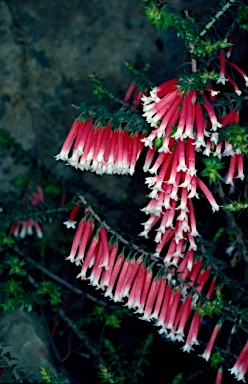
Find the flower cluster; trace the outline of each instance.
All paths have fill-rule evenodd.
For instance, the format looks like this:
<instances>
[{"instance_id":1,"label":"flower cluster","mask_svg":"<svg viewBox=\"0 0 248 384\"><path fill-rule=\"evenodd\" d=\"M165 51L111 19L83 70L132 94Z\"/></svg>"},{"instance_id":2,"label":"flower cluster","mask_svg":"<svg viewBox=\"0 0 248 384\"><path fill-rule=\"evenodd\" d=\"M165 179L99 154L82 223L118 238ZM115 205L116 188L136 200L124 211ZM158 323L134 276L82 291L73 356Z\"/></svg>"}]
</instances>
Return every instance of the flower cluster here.
<instances>
[{"instance_id":1,"label":"flower cluster","mask_svg":"<svg viewBox=\"0 0 248 384\"><path fill-rule=\"evenodd\" d=\"M241 380L245 382L245 378L244 377L248 369L248 340L247 342L242 350L239 355L237 359L235 364L234 364L233 368L230 369L231 374L234 374L236 379L239 381L241 381Z\"/></svg>"},{"instance_id":2,"label":"flower cluster","mask_svg":"<svg viewBox=\"0 0 248 384\"><path fill-rule=\"evenodd\" d=\"M237 178L244 180L243 155L239 149L221 136L222 130L229 125L239 124L239 112L235 106L225 108L222 113L214 111L218 92L211 83L201 90L196 89L188 82L187 92L180 77L167 81L152 90L149 95L134 94L136 83L131 84L124 99L126 103L134 93L132 106L136 107L141 100L143 104L143 115L151 128L149 134L139 131L134 133L127 127L113 128L110 121L104 126L91 119L84 121L79 117L74 123L60 152L56 157L79 169L93 171L99 174L133 174L138 159L143 148L148 148L143 169L151 174L145 181L150 191L148 205L141 210L149 216L140 235L146 238L155 231L155 249L153 255L136 248L127 255L125 247L120 248L120 243L123 239L114 234L106 224L102 224L91 209L87 208L83 219L79 222L70 253L66 259L81 267L81 272L77 276L104 291L104 295L117 302L121 302L141 315L141 319L151 321L160 328L158 332L173 340L186 341L182 349L188 352L198 343L197 338L202 319L197 309L197 304L202 291L207 299L211 299L216 283L216 279L209 266L202 257L196 257L197 243L195 239L198 235L193 199L204 195L210 204L213 212L219 211L219 206L210 190L197 173L197 155L200 151L207 167L202 174L214 181L222 178L217 171L226 167L226 162L220 163L219 160L229 158L229 167L224 181L233 187ZM224 85L229 82L239 97L241 92L226 70L227 65L237 70L248 84L248 79L244 72L235 64L229 61L230 49L227 53L220 51L220 76L215 83ZM247 349L244 349L231 371L238 380L242 380L247 369ZM217 337L222 328L222 322L217 322L202 357L208 361ZM63 222L69 228L76 228L75 217L80 209L80 205L74 205L68 221ZM220 384L222 379L222 367L219 368L216 383Z\"/></svg>"},{"instance_id":3,"label":"flower cluster","mask_svg":"<svg viewBox=\"0 0 248 384\"><path fill-rule=\"evenodd\" d=\"M33 235L34 229L38 238L42 238L43 237L43 233L39 223L33 218L31 217L27 217L24 219L17 219L16 222L12 223L10 227L10 233L14 235L12 236L18 237L22 239L26 237L26 235ZM35 192L30 195L27 194L26 197L24 204L28 204L32 206L36 206L36 205L44 203L44 196L42 188L38 186Z\"/></svg>"},{"instance_id":4,"label":"flower cluster","mask_svg":"<svg viewBox=\"0 0 248 384\"><path fill-rule=\"evenodd\" d=\"M143 147L141 140L144 136L144 133L137 133L139 132L130 133L128 129L113 129L109 122L105 127L98 124L94 126L92 118L88 121L84 121L79 118L75 120L59 154L55 156L56 160L60 160L67 161L69 165L73 166L81 170L86 170L94 172L98 174L128 174L133 175L136 163L139 157Z\"/></svg>"},{"instance_id":5,"label":"flower cluster","mask_svg":"<svg viewBox=\"0 0 248 384\"><path fill-rule=\"evenodd\" d=\"M163 256L165 264L178 266L187 252L194 252L197 248L194 238L198 235L192 198L199 198L198 189L203 193L211 205L213 213L219 210L219 206L208 188L197 174L196 163L196 155L200 150L207 157L212 156L220 159L226 156L231 157L229 168L225 182L233 186L236 178L244 179L243 164L243 157L239 149L235 150L229 142L219 140L219 133L225 126L239 122L239 113L235 107L218 119L215 112L207 96L210 95L210 99L216 100L215 92L212 86L207 87L206 91L198 91L194 89L185 92L181 86L179 77L168 81L152 90L149 96L143 96L143 115L152 128L150 134L142 139L148 149L143 170L152 174L146 178L146 182L151 190L149 194L150 200L147 206L141 210L149 216L140 235L147 238L150 231L156 227L155 243L158 243L155 250L155 255L160 256L162 250L168 245L167 251ZM221 51L220 55L221 77L225 72L223 68L223 55ZM212 167L209 171L210 177L215 171ZM192 269L192 259L186 268Z\"/></svg>"},{"instance_id":6,"label":"flower cluster","mask_svg":"<svg viewBox=\"0 0 248 384\"><path fill-rule=\"evenodd\" d=\"M191 321L185 346L182 348L186 351L191 350L193 345L198 343L197 336L201 322L201 319L197 312L193 313L200 294L204 288L208 299L211 297L215 284L215 279L210 278L210 268L202 268L202 259L193 262L191 272L185 267L188 261L186 256L177 273L177 280L173 277L174 269L166 270L158 267L155 262L151 266L147 261L148 256L141 250L131 251L126 256L126 251L122 248L114 235L110 239L107 227L95 221L90 211L86 208L83 219L78 224L70 253L67 259L82 268L77 277L88 280L90 284L105 291L104 295L118 302L126 301L125 305L134 310L141 315L143 320L154 321L156 326L160 327L159 333L162 333L173 340L183 341L187 323Z\"/></svg>"},{"instance_id":7,"label":"flower cluster","mask_svg":"<svg viewBox=\"0 0 248 384\"><path fill-rule=\"evenodd\" d=\"M178 269L162 267L153 257L141 249L132 249L124 239L120 237L105 224L101 222L99 218L90 207L85 209L83 217L78 225L70 252L67 259L82 269L77 277L87 281L92 285L104 292L104 296L121 303L139 314L142 320L152 321L155 326L159 327L159 333L174 341L184 342L183 351L190 352L194 345L198 345L198 334L203 318L197 311L197 303L203 291L207 300L212 299L217 279L211 276L209 267L204 266L203 259L193 260L190 272L187 267L189 254L185 256ZM231 371L238 380L242 380L247 369L248 349L246 344ZM217 337L222 327L222 322L218 322L215 326L206 348L201 356L207 361L209 360ZM75 217L79 210L79 204L73 207L71 215ZM217 383L221 382L222 373L220 369Z\"/></svg>"}]
</instances>

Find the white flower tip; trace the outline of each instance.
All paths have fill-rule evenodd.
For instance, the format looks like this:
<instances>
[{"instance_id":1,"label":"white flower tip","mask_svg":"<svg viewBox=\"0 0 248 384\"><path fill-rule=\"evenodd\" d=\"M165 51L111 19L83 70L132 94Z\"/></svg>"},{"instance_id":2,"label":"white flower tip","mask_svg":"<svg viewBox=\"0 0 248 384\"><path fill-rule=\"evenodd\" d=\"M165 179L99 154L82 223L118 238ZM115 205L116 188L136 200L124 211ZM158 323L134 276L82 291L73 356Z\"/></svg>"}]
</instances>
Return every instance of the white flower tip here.
<instances>
[{"instance_id":1,"label":"white flower tip","mask_svg":"<svg viewBox=\"0 0 248 384\"><path fill-rule=\"evenodd\" d=\"M216 203L212 205L212 211L214 212L219 211L220 206Z\"/></svg>"},{"instance_id":2,"label":"white flower tip","mask_svg":"<svg viewBox=\"0 0 248 384\"><path fill-rule=\"evenodd\" d=\"M110 268L108 264L109 263L104 262L106 263L103 263L97 267L100 268L105 268L106 271L107 269L107 272Z\"/></svg>"},{"instance_id":3,"label":"white flower tip","mask_svg":"<svg viewBox=\"0 0 248 384\"><path fill-rule=\"evenodd\" d=\"M202 355L198 355L198 356L204 358L207 362L209 360L210 356L210 354L209 353L205 353L205 351Z\"/></svg>"},{"instance_id":4,"label":"white flower tip","mask_svg":"<svg viewBox=\"0 0 248 384\"><path fill-rule=\"evenodd\" d=\"M221 74L217 80L216 79L216 84L222 83L221 84L225 85L225 82L229 80L226 78L225 77L225 76Z\"/></svg>"},{"instance_id":5,"label":"white flower tip","mask_svg":"<svg viewBox=\"0 0 248 384\"><path fill-rule=\"evenodd\" d=\"M65 224L67 228L71 228L75 229L76 227L76 223L78 222L74 221L68 221L70 220L63 222L64 226Z\"/></svg>"}]
</instances>

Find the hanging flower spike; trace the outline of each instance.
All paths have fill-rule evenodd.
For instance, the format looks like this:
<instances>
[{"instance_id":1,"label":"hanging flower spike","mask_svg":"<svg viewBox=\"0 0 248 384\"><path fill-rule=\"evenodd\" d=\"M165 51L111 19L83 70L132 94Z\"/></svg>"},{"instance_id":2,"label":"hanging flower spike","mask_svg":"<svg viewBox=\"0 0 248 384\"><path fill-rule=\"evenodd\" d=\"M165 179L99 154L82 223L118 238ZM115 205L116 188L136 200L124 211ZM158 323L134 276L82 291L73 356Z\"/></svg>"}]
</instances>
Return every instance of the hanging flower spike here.
<instances>
[{"instance_id":1,"label":"hanging flower spike","mask_svg":"<svg viewBox=\"0 0 248 384\"><path fill-rule=\"evenodd\" d=\"M225 82L229 80L228 76L226 79L225 74L226 76L225 69L225 54L223 50L219 51L220 67L220 73L219 77L216 81L217 84L221 83L221 84L225 85Z\"/></svg>"}]
</instances>

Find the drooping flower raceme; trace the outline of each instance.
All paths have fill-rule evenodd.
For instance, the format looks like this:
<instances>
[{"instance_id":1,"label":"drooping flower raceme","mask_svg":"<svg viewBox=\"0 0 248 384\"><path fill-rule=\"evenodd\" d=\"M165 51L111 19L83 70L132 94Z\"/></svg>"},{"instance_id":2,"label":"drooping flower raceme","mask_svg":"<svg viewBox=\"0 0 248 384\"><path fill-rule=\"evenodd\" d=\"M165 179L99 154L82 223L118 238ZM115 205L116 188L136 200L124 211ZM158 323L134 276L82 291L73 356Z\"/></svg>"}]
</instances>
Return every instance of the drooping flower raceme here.
<instances>
[{"instance_id":1,"label":"drooping flower raceme","mask_svg":"<svg viewBox=\"0 0 248 384\"><path fill-rule=\"evenodd\" d=\"M88 121L84 121L78 118L74 122L68 135L58 155L55 156L56 160L62 160L68 162L68 164L83 171L86 170L94 172L98 174L128 174L133 175L136 163L144 146L141 140L144 136L144 133L137 133L139 132L130 133L128 129L117 129L113 130L109 122L105 127L98 124L94 126L93 118Z\"/></svg>"},{"instance_id":2,"label":"drooping flower raceme","mask_svg":"<svg viewBox=\"0 0 248 384\"><path fill-rule=\"evenodd\" d=\"M163 256L165 264L178 266L187 252L196 251L197 247L194 238L199 235L196 226L195 213L192 198L199 198L198 190L203 193L211 205L213 212L219 211L219 206L207 186L197 174L196 163L196 154L200 151L207 156L215 156L220 159L226 156L231 157L229 169L225 182L233 186L235 178L244 179L243 166L243 157L239 150L234 150L230 143L219 141L219 133L226 125L239 122L239 115L236 108L231 109L228 113L220 118L217 118L213 107L203 91L199 92L193 89L186 93L182 88L178 77L164 83L152 90L149 96L143 96L143 115L152 128L150 134L142 139L148 149L143 171L152 174L145 179L151 192L149 194L150 200L147 206L141 210L149 216L140 235L147 237L152 229L156 228L155 242L158 243L155 249L155 256ZM222 54L221 55L221 74L225 73ZM167 251L163 254L163 250L167 245ZM192 264L188 264L189 269Z\"/></svg>"},{"instance_id":3,"label":"drooping flower raceme","mask_svg":"<svg viewBox=\"0 0 248 384\"><path fill-rule=\"evenodd\" d=\"M198 235L193 199L204 195L214 212L219 211L219 206L207 185L202 181L197 172L197 156L199 151L208 158L221 159L230 158L230 163L225 182L233 186L237 178L244 179L243 158L240 150L226 140L220 141L220 133L227 125L239 123L239 113L235 106L221 115L216 115L214 104L217 93L211 83L203 90L192 89L185 91L182 86L179 77L165 82L142 97L143 107L143 114L151 128L149 135L140 130L132 133L128 127L113 128L110 121L103 126L92 118L85 121L80 118L76 119L60 152L56 157L81 170L88 170L101 174L133 174L138 159L143 148L148 148L143 170L151 174L145 179L150 191L148 205L141 210L149 216L140 235L147 237L155 230L156 234L154 239L156 244L153 255L142 255L131 252L127 255L125 249L120 248L118 239L110 237L107 226L96 224L91 211L86 209L84 217L78 224L70 253L66 259L81 267L78 277L86 279L95 287L104 291L105 296L117 302L121 302L141 315L142 320L153 321L159 328L159 332L172 340L185 341L183 350L189 352L198 342L198 333L203 319L196 310L198 300L203 290L208 300L212 297L217 278L211 275L211 268L204 263L202 258L196 258L197 244L195 239ZM231 65L247 80L244 74L232 62L227 62L221 51L220 56L220 76L217 82L223 85L228 81L233 87L238 96L240 91L227 72L227 66ZM247 369L247 351L231 370L240 381ZM217 335L222 330L218 323L202 356L209 360ZM70 228L76 228L75 216L80 209L76 205L65 224ZM135 84L131 84L127 97L134 91ZM222 372L220 369L216 383L221 383Z\"/></svg>"}]
</instances>

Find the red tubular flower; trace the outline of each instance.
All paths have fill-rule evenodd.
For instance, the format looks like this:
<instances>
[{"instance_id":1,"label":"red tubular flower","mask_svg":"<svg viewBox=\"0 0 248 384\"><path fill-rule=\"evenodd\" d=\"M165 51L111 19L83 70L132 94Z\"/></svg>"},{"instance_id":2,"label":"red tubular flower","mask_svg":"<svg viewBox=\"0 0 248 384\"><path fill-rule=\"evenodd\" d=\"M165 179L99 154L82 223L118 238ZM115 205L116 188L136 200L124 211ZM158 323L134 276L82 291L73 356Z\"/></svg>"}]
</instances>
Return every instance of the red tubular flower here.
<instances>
[{"instance_id":1,"label":"red tubular flower","mask_svg":"<svg viewBox=\"0 0 248 384\"><path fill-rule=\"evenodd\" d=\"M74 205L69 217L69 219L62 224L65 224L67 228L71 228L75 229L76 225L76 221L74 221L76 215L80 209L80 206L78 205Z\"/></svg>"},{"instance_id":2,"label":"red tubular flower","mask_svg":"<svg viewBox=\"0 0 248 384\"><path fill-rule=\"evenodd\" d=\"M229 61L226 62L238 71L236 72L239 72L242 77L244 78L246 87L248 87L248 77L244 71L234 63Z\"/></svg>"},{"instance_id":3,"label":"red tubular flower","mask_svg":"<svg viewBox=\"0 0 248 384\"><path fill-rule=\"evenodd\" d=\"M225 74L227 77L225 70L225 52L221 50L220 52L219 50L220 66L220 75L218 79L216 81L217 84L220 83L224 85L226 84L224 83L230 79L226 78L225 79Z\"/></svg>"},{"instance_id":4,"label":"red tubular flower","mask_svg":"<svg viewBox=\"0 0 248 384\"><path fill-rule=\"evenodd\" d=\"M97 249L93 266L91 272L89 276L89 280L91 284L92 285L98 287L96 288L101 288L99 282L103 269L100 265L102 263L103 255L103 246L101 241L100 241L98 246Z\"/></svg>"},{"instance_id":5,"label":"red tubular flower","mask_svg":"<svg viewBox=\"0 0 248 384\"><path fill-rule=\"evenodd\" d=\"M221 328L222 324L223 323L218 323L215 327L213 331L212 335L206 348L204 352L201 356L202 357L207 361L209 360L214 343L219 332Z\"/></svg>"},{"instance_id":6,"label":"red tubular flower","mask_svg":"<svg viewBox=\"0 0 248 384\"><path fill-rule=\"evenodd\" d=\"M56 161L57 160L61 160L66 161L68 160L69 153L71 149L73 142L78 134L79 129L83 123L82 121L76 119L73 123L73 124L65 141L58 155L55 156Z\"/></svg>"},{"instance_id":7,"label":"red tubular flower","mask_svg":"<svg viewBox=\"0 0 248 384\"><path fill-rule=\"evenodd\" d=\"M104 269L102 275L100 283L101 287L108 287L110 278L113 270L115 261L116 261L116 257L118 252L118 243L113 243L115 244L110 245L109 266L109 269Z\"/></svg>"},{"instance_id":8,"label":"red tubular flower","mask_svg":"<svg viewBox=\"0 0 248 384\"><path fill-rule=\"evenodd\" d=\"M118 302L122 301L123 296L125 287L126 285L133 266L129 258L125 259L121 269L117 284L116 285L115 292L113 298L114 302Z\"/></svg>"},{"instance_id":9,"label":"red tubular flower","mask_svg":"<svg viewBox=\"0 0 248 384\"><path fill-rule=\"evenodd\" d=\"M140 266L142 263L142 259L141 257L134 261L133 259L133 261L132 268L125 285L122 295L123 299L125 297L128 297L133 283L136 277L139 270Z\"/></svg>"},{"instance_id":10,"label":"red tubular flower","mask_svg":"<svg viewBox=\"0 0 248 384\"><path fill-rule=\"evenodd\" d=\"M113 298L113 293L114 285L118 277L119 272L122 266L125 259L124 256L124 254L120 253L116 260L110 277L109 284L105 293L104 296L107 297Z\"/></svg>"},{"instance_id":11,"label":"red tubular flower","mask_svg":"<svg viewBox=\"0 0 248 384\"><path fill-rule=\"evenodd\" d=\"M92 220L90 219L86 219L85 222L81 236L80 243L76 257L74 261L75 261L76 265L78 265L83 262L85 253L86 247L92 234L94 229L94 225Z\"/></svg>"},{"instance_id":12,"label":"red tubular flower","mask_svg":"<svg viewBox=\"0 0 248 384\"><path fill-rule=\"evenodd\" d=\"M98 267L104 267L107 271L109 268L109 262L110 258L109 251L109 247L107 235L105 227L101 227L100 230L100 237L102 244L103 257L102 264Z\"/></svg>"},{"instance_id":13,"label":"red tubular flower","mask_svg":"<svg viewBox=\"0 0 248 384\"><path fill-rule=\"evenodd\" d=\"M217 372L216 381L215 379L215 384L221 384L222 382L223 373L223 369L222 366L220 366Z\"/></svg>"},{"instance_id":14,"label":"red tubular flower","mask_svg":"<svg viewBox=\"0 0 248 384\"><path fill-rule=\"evenodd\" d=\"M177 314L178 320L176 317L173 327L175 331L175 336L176 340L181 341L185 340L184 339L184 333L185 327L190 316L193 306L192 302L192 298L190 295L186 297L186 298L181 305L182 312Z\"/></svg>"},{"instance_id":15,"label":"red tubular flower","mask_svg":"<svg viewBox=\"0 0 248 384\"><path fill-rule=\"evenodd\" d=\"M141 319L144 320L150 321L152 317L151 315L154 304L156 300L157 295L160 283L160 279L159 279L155 277L152 282L151 285L148 295L146 303L144 309L144 313Z\"/></svg>"},{"instance_id":16,"label":"red tubular flower","mask_svg":"<svg viewBox=\"0 0 248 384\"><path fill-rule=\"evenodd\" d=\"M160 313L159 312L157 323L156 321L156 326L160 326L162 327L159 332L160 333L167 333L166 327L164 326L167 313L169 309L169 306L172 293L172 286L170 285L166 285L165 290L163 297L163 301L162 301Z\"/></svg>"},{"instance_id":17,"label":"red tubular flower","mask_svg":"<svg viewBox=\"0 0 248 384\"><path fill-rule=\"evenodd\" d=\"M94 263L97 251L100 243L99 238L99 234L96 234L91 241L89 248L85 256L84 262L83 262L81 271L77 276L78 279L79 277L83 280L86 280L86 273L87 271L90 267ZM76 237L76 235L75 234L74 241Z\"/></svg>"},{"instance_id":18,"label":"red tubular flower","mask_svg":"<svg viewBox=\"0 0 248 384\"><path fill-rule=\"evenodd\" d=\"M240 380L245 381L244 379L244 375L245 375L248 369L248 340L238 357L233 367L234 368L229 369L232 375L233 373L239 382Z\"/></svg>"}]
</instances>

